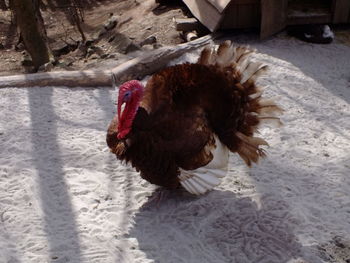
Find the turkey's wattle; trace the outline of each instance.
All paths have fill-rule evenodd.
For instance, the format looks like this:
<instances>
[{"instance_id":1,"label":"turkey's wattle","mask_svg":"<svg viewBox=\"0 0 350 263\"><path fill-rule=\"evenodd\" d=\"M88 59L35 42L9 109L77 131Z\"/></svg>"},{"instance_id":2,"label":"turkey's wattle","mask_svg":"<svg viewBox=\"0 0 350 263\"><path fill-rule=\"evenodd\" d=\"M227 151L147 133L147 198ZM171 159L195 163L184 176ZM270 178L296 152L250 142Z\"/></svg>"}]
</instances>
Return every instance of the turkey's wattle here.
<instances>
[{"instance_id":1,"label":"turkey's wattle","mask_svg":"<svg viewBox=\"0 0 350 263\"><path fill-rule=\"evenodd\" d=\"M256 79L266 70L266 66L258 62L250 62L249 57L252 51L245 47L233 47L230 42L225 42L216 49L207 48L203 50L197 63L193 64L187 63L166 68L154 74L149 80L144 89L140 82L134 80L125 83L119 88L118 105L118 111L107 130L107 143L112 152L116 154L117 158L131 163L141 175L145 179L151 183L174 189L180 185L193 194L202 194L218 185L227 172L229 151L238 153L248 166L257 161L266 154L260 145L268 145L264 139L253 136L261 122L268 121L280 122L276 115L282 111L273 101L260 98L262 92L256 84ZM123 103L126 108L121 112Z\"/></svg>"}]
</instances>

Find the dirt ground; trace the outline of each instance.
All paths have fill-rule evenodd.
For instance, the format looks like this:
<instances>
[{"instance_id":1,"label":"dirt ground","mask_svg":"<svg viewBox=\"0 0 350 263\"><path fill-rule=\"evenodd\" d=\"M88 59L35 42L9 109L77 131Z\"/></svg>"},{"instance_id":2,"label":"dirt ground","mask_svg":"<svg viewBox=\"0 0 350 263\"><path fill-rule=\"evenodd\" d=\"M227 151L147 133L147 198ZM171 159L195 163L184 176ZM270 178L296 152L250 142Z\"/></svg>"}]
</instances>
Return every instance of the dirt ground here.
<instances>
[{"instance_id":1,"label":"dirt ground","mask_svg":"<svg viewBox=\"0 0 350 263\"><path fill-rule=\"evenodd\" d=\"M157 48L163 45L173 45L183 42L181 35L175 28L173 19L190 16L189 10L179 1L166 1L168 4L159 4L154 0L120 0L116 1L106 0L96 0L83 8L84 20L82 27L88 41L95 41L88 47L76 47L76 43L82 39L78 30L70 22L65 12L50 1L44 2L49 3L42 12L51 48L54 52L60 52L57 65L51 70L71 70L91 68L103 64L115 64L121 60L126 59L130 56L130 52L139 49L150 49ZM25 57L23 47L16 48L18 37L15 25L12 24L13 17L10 11L1 11L0 16L0 62L0 75L9 75L30 72L31 68L22 66ZM116 26L108 30L104 29L111 17L117 21ZM76 49L67 53L67 48ZM146 46L142 42L146 39Z\"/></svg>"},{"instance_id":2,"label":"dirt ground","mask_svg":"<svg viewBox=\"0 0 350 263\"><path fill-rule=\"evenodd\" d=\"M183 3L179 0L80 0L87 4L82 8L84 20L82 27L87 40L91 44L85 45L80 45L82 38L76 26L70 24L66 9L61 7L62 1L56 0L43 0L45 7L41 10L49 40L50 46L57 58L57 62L53 68L43 69L52 71L61 70L74 70L94 68L110 68L132 57L137 55L137 50L149 50L165 45L173 45L184 42L180 32L176 31L173 19L191 17L191 13ZM18 45L19 36L13 22L13 17L11 11L0 11L0 76L10 75L33 72L33 67L27 65L30 58L25 52L22 44ZM337 40L350 46L350 35L349 27L337 29L335 32Z\"/></svg>"}]
</instances>

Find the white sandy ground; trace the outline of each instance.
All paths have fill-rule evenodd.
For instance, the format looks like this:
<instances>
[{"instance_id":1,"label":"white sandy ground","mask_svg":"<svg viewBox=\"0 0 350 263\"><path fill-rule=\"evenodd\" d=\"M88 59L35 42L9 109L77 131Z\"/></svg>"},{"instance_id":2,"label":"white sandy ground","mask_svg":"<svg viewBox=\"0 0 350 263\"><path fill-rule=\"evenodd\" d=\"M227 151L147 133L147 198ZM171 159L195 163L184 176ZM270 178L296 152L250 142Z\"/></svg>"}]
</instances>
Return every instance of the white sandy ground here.
<instances>
[{"instance_id":1,"label":"white sandy ground","mask_svg":"<svg viewBox=\"0 0 350 263\"><path fill-rule=\"evenodd\" d=\"M119 163L107 148L105 141L106 128L115 111L116 92L110 88L0 88L0 262L61 262L134 262L183 263L230 262L285 263L350 262L350 47L341 44L313 45L281 36L268 41L260 42L249 37L241 37L240 42L249 44L262 53L254 57L270 65L270 75L260 83L271 87L266 90L267 96L278 96L279 103L286 111L283 117L284 126L279 130L268 128L261 129L261 135L269 141L268 158L249 170L235 154L230 157L230 172L222 184L213 191L199 198L181 191L172 193L157 207L146 202L156 188L141 179L134 170Z\"/></svg>"}]
</instances>

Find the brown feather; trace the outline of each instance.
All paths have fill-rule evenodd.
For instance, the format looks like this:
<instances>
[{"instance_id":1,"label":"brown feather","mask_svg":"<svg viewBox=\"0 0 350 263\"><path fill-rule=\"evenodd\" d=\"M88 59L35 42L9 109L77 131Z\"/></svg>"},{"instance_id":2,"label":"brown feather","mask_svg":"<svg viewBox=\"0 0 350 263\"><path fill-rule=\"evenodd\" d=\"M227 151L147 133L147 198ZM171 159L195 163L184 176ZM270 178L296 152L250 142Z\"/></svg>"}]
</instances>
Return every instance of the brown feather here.
<instances>
[{"instance_id":1,"label":"brown feather","mask_svg":"<svg viewBox=\"0 0 350 263\"><path fill-rule=\"evenodd\" d=\"M202 51L197 63L197 64L208 65L209 65L209 62L212 55L212 49L208 47L205 47Z\"/></svg>"}]
</instances>

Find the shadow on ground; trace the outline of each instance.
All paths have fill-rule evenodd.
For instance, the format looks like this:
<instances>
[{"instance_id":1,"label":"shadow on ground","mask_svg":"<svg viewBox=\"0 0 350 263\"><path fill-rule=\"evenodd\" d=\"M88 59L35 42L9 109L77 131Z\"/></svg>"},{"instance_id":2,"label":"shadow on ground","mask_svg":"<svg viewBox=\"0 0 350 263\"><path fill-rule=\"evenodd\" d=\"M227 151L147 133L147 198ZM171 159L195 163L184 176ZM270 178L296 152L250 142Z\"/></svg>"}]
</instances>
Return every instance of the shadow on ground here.
<instances>
[{"instance_id":1,"label":"shadow on ground","mask_svg":"<svg viewBox=\"0 0 350 263\"><path fill-rule=\"evenodd\" d=\"M187 197L175 192L161 204L159 208L153 207L142 209L136 214L134 226L129 235L137 239L141 250L151 259L157 262L202 262L271 262L282 263L298 257L300 248L291 226L297 224L291 213L287 213L289 207L282 201L267 197L263 199L261 207L249 198L240 198L230 191L220 191L216 190L200 198Z\"/></svg>"}]
</instances>

